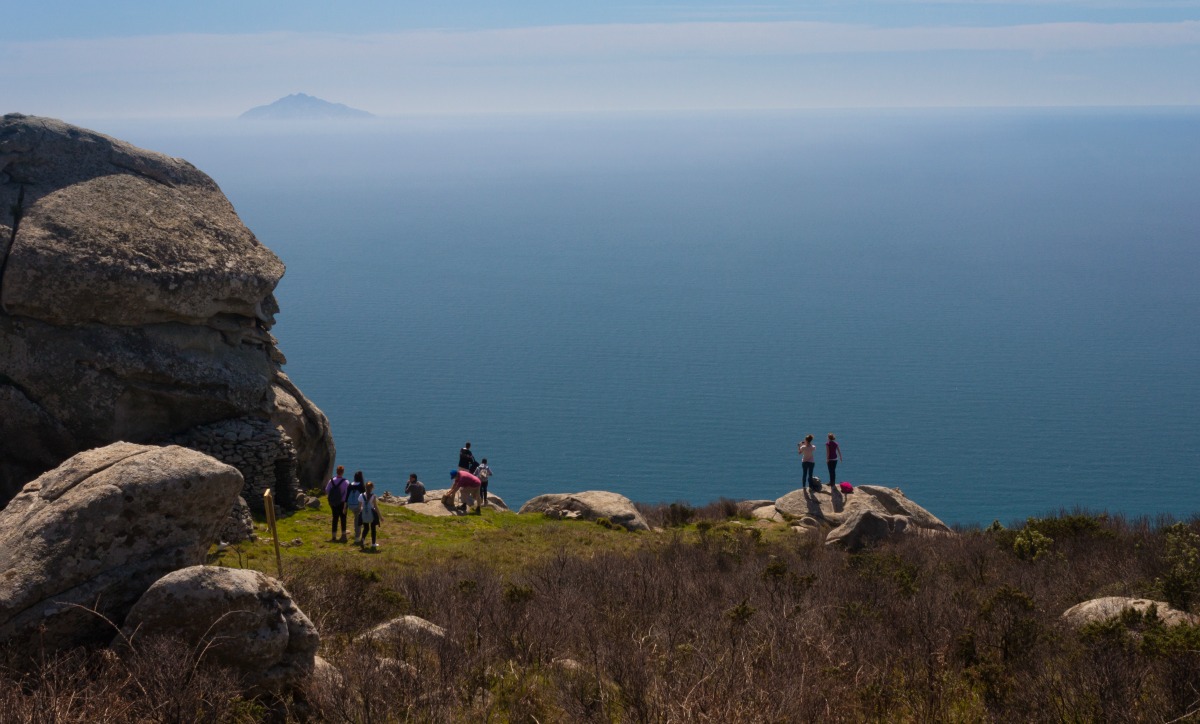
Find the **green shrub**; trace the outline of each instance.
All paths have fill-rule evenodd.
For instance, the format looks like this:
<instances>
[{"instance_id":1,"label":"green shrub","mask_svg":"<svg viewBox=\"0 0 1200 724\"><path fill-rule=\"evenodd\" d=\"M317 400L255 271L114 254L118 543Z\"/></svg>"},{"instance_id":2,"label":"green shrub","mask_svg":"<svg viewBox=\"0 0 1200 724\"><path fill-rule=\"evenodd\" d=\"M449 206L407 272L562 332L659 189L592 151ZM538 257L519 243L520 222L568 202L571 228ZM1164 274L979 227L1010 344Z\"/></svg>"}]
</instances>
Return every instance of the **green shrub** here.
<instances>
[{"instance_id":1,"label":"green shrub","mask_svg":"<svg viewBox=\"0 0 1200 724\"><path fill-rule=\"evenodd\" d=\"M1020 558L1024 560L1038 560L1049 552L1053 544L1053 539L1042 533L1034 527L1028 525L1016 534L1013 544L1013 551Z\"/></svg>"},{"instance_id":2,"label":"green shrub","mask_svg":"<svg viewBox=\"0 0 1200 724\"><path fill-rule=\"evenodd\" d=\"M1200 537L1184 523L1177 523L1165 529L1165 540L1163 560L1167 571L1155 581L1157 587L1168 604L1179 610L1188 611L1200 593Z\"/></svg>"}]
</instances>

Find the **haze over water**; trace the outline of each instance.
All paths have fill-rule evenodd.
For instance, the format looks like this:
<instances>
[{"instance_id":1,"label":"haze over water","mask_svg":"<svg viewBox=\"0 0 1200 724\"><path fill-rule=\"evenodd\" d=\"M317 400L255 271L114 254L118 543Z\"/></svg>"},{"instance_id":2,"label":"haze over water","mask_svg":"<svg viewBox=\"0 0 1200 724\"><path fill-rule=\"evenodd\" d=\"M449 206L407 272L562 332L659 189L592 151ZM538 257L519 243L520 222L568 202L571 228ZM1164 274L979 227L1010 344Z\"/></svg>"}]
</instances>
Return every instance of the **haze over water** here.
<instances>
[{"instance_id":1,"label":"haze over water","mask_svg":"<svg viewBox=\"0 0 1200 724\"><path fill-rule=\"evenodd\" d=\"M965 111L525 116L381 120L331 127L222 122L175 125L94 122L95 129L189 160L216 179L248 226L287 263L275 333L289 361L286 371L332 420L339 462L398 493L409 471L442 488L465 440L497 470L493 489L514 507L538 493L607 489L644 501L774 498L800 485L796 440L835 431L845 453L839 479L898 487L948 523L1002 522L1076 506L1135 515L1200 513L1200 290L1200 111L1152 110Z\"/></svg>"}]
</instances>

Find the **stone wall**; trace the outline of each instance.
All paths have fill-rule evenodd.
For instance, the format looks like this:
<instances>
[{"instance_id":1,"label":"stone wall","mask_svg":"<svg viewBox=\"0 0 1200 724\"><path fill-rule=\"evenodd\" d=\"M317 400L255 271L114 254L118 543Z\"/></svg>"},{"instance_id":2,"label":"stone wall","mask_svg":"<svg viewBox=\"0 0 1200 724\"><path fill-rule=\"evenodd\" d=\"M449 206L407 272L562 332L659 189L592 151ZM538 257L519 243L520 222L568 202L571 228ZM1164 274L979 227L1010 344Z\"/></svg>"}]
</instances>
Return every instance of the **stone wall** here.
<instances>
[{"instance_id":1,"label":"stone wall","mask_svg":"<svg viewBox=\"0 0 1200 724\"><path fill-rule=\"evenodd\" d=\"M246 481L241 495L255 512L263 513L263 494L268 489L272 490L278 506L286 510L294 510L300 506L302 493L297 477L297 452L292 440L280 427L266 420L243 417L195 427L171 439L173 443L205 453L238 469Z\"/></svg>"}]
</instances>

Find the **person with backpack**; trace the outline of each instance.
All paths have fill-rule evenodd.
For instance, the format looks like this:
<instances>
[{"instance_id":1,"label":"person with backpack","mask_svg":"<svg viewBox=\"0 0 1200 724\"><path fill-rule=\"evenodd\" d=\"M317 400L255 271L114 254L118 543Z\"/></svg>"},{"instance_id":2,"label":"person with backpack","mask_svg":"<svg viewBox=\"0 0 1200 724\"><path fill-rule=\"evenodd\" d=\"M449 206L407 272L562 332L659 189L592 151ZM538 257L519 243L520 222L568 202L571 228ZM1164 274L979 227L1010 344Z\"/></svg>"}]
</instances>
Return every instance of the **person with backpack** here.
<instances>
[{"instance_id":1,"label":"person with backpack","mask_svg":"<svg viewBox=\"0 0 1200 724\"><path fill-rule=\"evenodd\" d=\"M471 444L469 441L465 443L464 447L460 449L458 467L473 474L477 468L478 464L471 450Z\"/></svg>"},{"instance_id":2,"label":"person with backpack","mask_svg":"<svg viewBox=\"0 0 1200 724\"><path fill-rule=\"evenodd\" d=\"M829 480L828 482L832 489L836 487L837 482L836 477L836 469L838 462L842 460L842 454L839 446L833 433L828 433L828 439L825 445L827 452L827 466L829 473Z\"/></svg>"},{"instance_id":3,"label":"person with backpack","mask_svg":"<svg viewBox=\"0 0 1200 724\"><path fill-rule=\"evenodd\" d=\"M347 503L349 511L354 517L354 525L355 537L354 541L356 544L361 542L363 525L361 515L361 507L362 497L365 491L364 473L360 470L355 472L353 480L348 487L348 494Z\"/></svg>"},{"instance_id":4,"label":"person with backpack","mask_svg":"<svg viewBox=\"0 0 1200 724\"><path fill-rule=\"evenodd\" d=\"M487 503L488 482L493 473L486 458L483 458L480 464L474 472L475 476L478 477L481 482L479 489L479 507Z\"/></svg>"},{"instance_id":5,"label":"person with backpack","mask_svg":"<svg viewBox=\"0 0 1200 724\"><path fill-rule=\"evenodd\" d=\"M346 527L346 501L348 493L349 483L344 477L344 466L338 465L335 476L328 481L324 488L332 513L332 527L331 542L338 542L337 532L340 519L342 533L339 542L347 542Z\"/></svg>"},{"instance_id":6,"label":"person with backpack","mask_svg":"<svg viewBox=\"0 0 1200 724\"><path fill-rule=\"evenodd\" d=\"M373 481L367 481L361 503L361 518L363 526L362 537L360 543L360 548L366 551L366 536L369 528L371 539L371 549L375 551L379 548L376 537L378 528L381 523L381 517L378 505L378 499L374 492L374 485Z\"/></svg>"}]
</instances>

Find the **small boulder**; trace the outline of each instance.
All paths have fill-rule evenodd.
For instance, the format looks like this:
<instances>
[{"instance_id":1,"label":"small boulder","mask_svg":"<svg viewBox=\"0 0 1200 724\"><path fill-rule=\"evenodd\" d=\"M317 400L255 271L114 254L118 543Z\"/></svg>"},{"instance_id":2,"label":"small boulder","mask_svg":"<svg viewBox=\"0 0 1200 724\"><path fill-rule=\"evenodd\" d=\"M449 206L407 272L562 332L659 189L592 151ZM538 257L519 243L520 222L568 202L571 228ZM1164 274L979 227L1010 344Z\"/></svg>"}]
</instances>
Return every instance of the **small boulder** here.
<instances>
[{"instance_id":1,"label":"small boulder","mask_svg":"<svg viewBox=\"0 0 1200 724\"><path fill-rule=\"evenodd\" d=\"M355 641L375 643L384 643L399 638L413 639L427 645L436 645L446 638L446 629L425 619L412 615L405 615L379 625L358 636Z\"/></svg>"},{"instance_id":2,"label":"small boulder","mask_svg":"<svg viewBox=\"0 0 1200 724\"><path fill-rule=\"evenodd\" d=\"M1152 607L1156 608L1157 616L1166 626L1189 625L1200 625L1200 616L1180 611L1171 607L1167 603L1148 599L1121 597L1114 597L1097 598L1077 604L1066 610L1062 615L1063 620L1070 625L1077 628L1090 623L1100 623L1120 616L1124 610L1133 609L1144 614Z\"/></svg>"},{"instance_id":3,"label":"small boulder","mask_svg":"<svg viewBox=\"0 0 1200 724\"><path fill-rule=\"evenodd\" d=\"M314 625L296 605L281 583L257 571L208 566L194 566L168 574L152 585L130 611L122 631L122 640L135 643L139 637L172 636L193 645L207 645L205 657L237 672L249 688L280 692L298 686L314 672L319 635Z\"/></svg>"},{"instance_id":4,"label":"small boulder","mask_svg":"<svg viewBox=\"0 0 1200 724\"><path fill-rule=\"evenodd\" d=\"M622 495L605 491L586 491L586 492L567 494L546 494L538 496L525 503L520 509L519 513L542 513L556 517L564 517L564 513L573 512L583 519L592 520L604 518L631 531L640 531L649 530L647 523L628 498Z\"/></svg>"}]
</instances>

